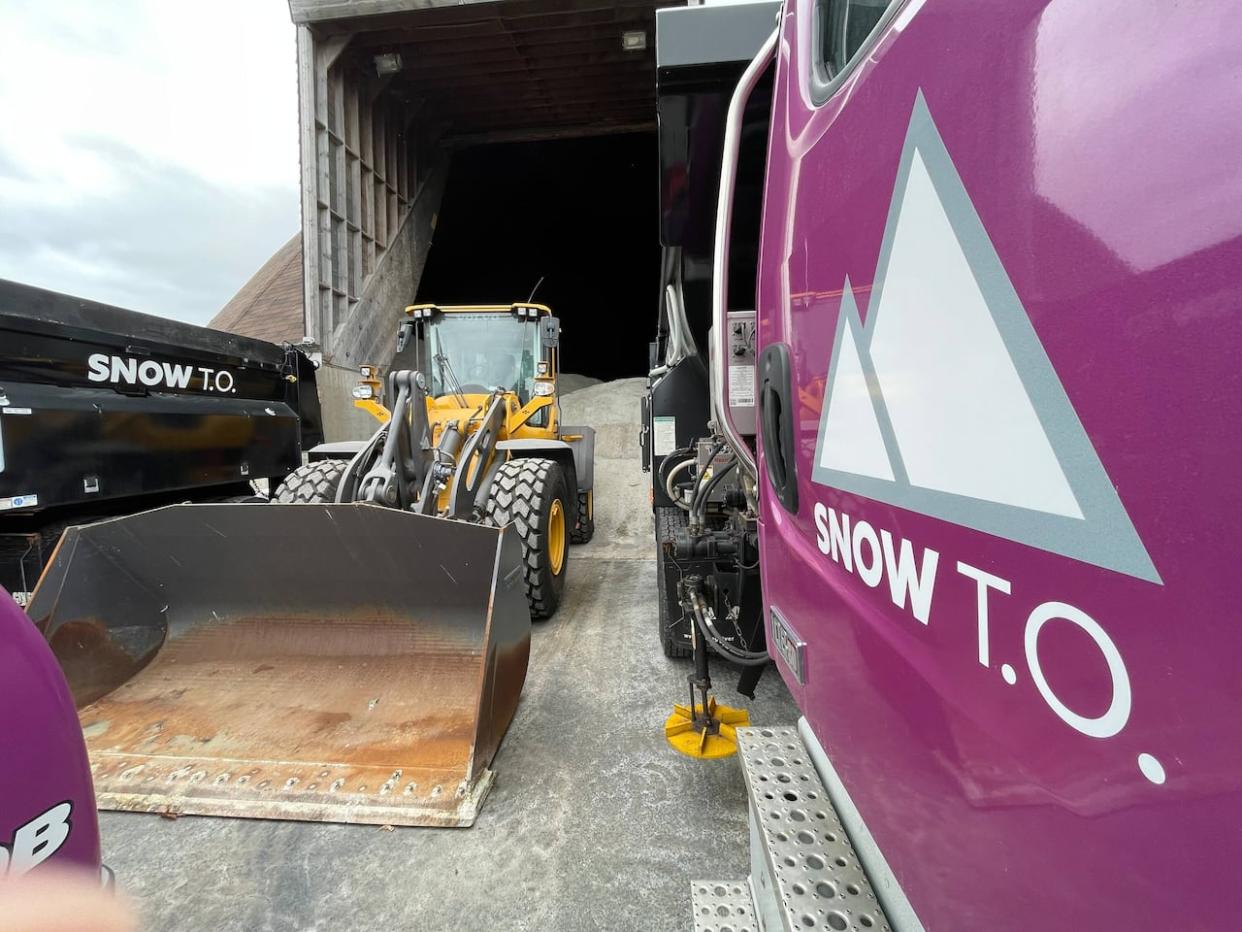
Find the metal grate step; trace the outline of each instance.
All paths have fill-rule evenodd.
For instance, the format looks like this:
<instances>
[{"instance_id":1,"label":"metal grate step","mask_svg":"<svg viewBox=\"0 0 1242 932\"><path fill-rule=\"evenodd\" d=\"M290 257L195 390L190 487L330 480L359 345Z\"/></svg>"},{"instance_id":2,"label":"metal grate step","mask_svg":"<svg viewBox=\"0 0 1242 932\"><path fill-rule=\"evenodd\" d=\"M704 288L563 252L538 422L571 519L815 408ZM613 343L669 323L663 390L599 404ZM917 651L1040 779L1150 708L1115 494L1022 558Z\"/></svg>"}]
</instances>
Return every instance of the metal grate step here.
<instances>
[{"instance_id":1,"label":"metal grate step","mask_svg":"<svg viewBox=\"0 0 1242 932\"><path fill-rule=\"evenodd\" d=\"M738 728L739 753L750 801L751 843L751 881L760 929L769 932L780 930L807 932L891 932L889 924L797 730L796 726Z\"/></svg>"},{"instance_id":2,"label":"metal grate step","mask_svg":"<svg viewBox=\"0 0 1242 932\"><path fill-rule=\"evenodd\" d=\"M694 932L760 932L756 921L750 891L746 881L727 881L697 880L692 882L692 904L694 924Z\"/></svg>"}]
</instances>

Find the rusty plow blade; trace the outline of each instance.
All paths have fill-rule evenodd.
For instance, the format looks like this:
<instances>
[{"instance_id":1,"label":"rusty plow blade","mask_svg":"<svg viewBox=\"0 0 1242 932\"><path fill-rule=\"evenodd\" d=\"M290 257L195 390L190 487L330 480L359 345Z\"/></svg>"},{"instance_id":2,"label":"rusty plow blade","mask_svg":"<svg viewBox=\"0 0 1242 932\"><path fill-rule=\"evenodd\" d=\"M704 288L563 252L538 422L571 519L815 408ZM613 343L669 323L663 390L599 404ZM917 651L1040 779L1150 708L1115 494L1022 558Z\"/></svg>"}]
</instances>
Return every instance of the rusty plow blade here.
<instances>
[{"instance_id":1,"label":"rusty plow blade","mask_svg":"<svg viewBox=\"0 0 1242 932\"><path fill-rule=\"evenodd\" d=\"M67 531L28 608L67 673L86 735L99 805L104 809L376 824L461 826L472 824L492 781L491 762L515 711L527 669L531 625L523 585L520 545L515 532L363 505L221 505L178 505Z\"/></svg>"}]
</instances>

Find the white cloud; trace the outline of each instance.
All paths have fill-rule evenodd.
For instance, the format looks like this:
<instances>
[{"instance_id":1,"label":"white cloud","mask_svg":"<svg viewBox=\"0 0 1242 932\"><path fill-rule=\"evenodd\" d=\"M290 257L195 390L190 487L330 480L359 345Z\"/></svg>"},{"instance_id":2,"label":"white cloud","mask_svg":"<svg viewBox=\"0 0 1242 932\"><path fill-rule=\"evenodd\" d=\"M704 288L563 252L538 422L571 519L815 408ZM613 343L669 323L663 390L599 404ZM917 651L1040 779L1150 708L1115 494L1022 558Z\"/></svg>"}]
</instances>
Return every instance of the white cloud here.
<instances>
[{"instance_id":1,"label":"white cloud","mask_svg":"<svg viewBox=\"0 0 1242 932\"><path fill-rule=\"evenodd\" d=\"M106 4L87 0L8 0L0 40L0 276L168 316L204 323L299 226L295 35L286 6L278 0L219 0L206 7L159 0L115 0Z\"/></svg>"}]
</instances>

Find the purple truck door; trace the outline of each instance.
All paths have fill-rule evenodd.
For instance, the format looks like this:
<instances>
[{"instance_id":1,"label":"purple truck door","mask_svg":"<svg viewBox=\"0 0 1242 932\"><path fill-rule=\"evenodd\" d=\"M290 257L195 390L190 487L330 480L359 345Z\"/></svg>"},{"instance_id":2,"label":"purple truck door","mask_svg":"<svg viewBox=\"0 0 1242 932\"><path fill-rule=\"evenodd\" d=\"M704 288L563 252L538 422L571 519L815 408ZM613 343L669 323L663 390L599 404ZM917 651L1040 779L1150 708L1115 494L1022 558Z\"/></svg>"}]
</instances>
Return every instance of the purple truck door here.
<instances>
[{"instance_id":1,"label":"purple truck door","mask_svg":"<svg viewBox=\"0 0 1242 932\"><path fill-rule=\"evenodd\" d=\"M1242 654L1240 537L1242 414L1242 118L1242 28L1230 5L943 0L902 3L836 79L823 66L813 0L789 0L778 55L759 280L759 345L787 342L793 359L798 507L790 514L762 481L762 560L765 601L806 645L801 677L782 659L777 665L925 928L935 930L1237 928L1242 899L1234 868L1242 859ZM823 0L820 22L830 22L838 0Z\"/></svg>"},{"instance_id":2,"label":"purple truck door","mask_svg":"<svg viewBox=\"0 0 1242 932\"><path fill-rule=\"evenodd\" d=\"M99 831L89 761L73 700L60 668L45 639L4 590L0 587L0 877L25 873L45 863L80 866L99 874L101 868Z\"/></svg>"}]
</instances>

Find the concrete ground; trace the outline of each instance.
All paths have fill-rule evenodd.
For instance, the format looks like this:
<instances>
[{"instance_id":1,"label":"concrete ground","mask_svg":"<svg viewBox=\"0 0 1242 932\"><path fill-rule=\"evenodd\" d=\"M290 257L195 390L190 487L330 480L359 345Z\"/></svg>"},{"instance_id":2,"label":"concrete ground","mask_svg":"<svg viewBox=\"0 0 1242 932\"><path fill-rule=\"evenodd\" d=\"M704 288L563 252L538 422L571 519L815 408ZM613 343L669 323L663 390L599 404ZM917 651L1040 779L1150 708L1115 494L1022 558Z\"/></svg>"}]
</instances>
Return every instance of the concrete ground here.
<instances>
[{"instance_id":1,"label":"concrete ground","mask_svg":"<svg viewBox=\"0 0 1242 932\"><path fill-rule=\"evenodd\" d=\"M685 692L686 663L665 660L657 644L656 587L646 481L636 461L638 379L585 389L565 398L566 421L595 424L600 432L596 541L571 552L567 596L556 617L534 628L529 674L518 712L493 765L498 781L471 829L400 828L188 817L172 821L146 814L101 813L104 853L123 890L137 902L147 930L346 930L357 929L478 930L687 930L691 928L689 881L697 877L741 878L749 871L746 803L737 760L695 761L674 753L663 740L662 721ZM737 673L721 663L714 667L721 701L747 706L755 723L792 724L797 712L775 671L768 670L752 703L732 692Z\"/></svg>"}]
</instances>

